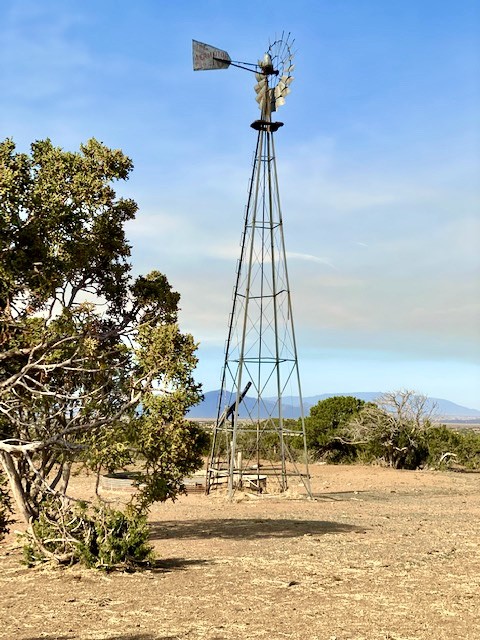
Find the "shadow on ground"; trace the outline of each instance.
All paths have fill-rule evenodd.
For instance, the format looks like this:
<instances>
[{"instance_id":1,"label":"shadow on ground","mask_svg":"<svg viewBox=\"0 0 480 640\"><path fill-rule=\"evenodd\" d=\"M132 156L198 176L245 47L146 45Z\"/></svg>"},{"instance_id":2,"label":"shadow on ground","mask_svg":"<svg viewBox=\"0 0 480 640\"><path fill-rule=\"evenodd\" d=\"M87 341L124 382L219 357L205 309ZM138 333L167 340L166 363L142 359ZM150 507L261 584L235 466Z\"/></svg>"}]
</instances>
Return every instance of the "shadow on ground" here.
<instances>
[{"instance_id":1,"label":"shadow on ground","mask_svg":"<svg viewBox=\"0 0 480 640\"><path fill-rule=\"evenodd\" d=\"M114 635L106 637L102 635L102 640L178 640L179 636L160 636L156 634L155 635L148 633L128 633L124 635ZM76 640L79 636L70 634L64 635L53 634L53 635L34 636L26 638L22 638L21 640Z\"/></svg>"},{"instance_id":2,"label":"shadow on ground","mask_svg":"<svg viewBox=\"0 0 480 640\"><path fill-rule=\"evenodd\" d=\"M354 499L358 499L358 495L367 496L367 493L363 491L339 491L335 492L331 492L313 493L312 496L316 501L345 501Z\"/></svg>"},{"instance_id":3,"label":"shadow on ground","mask_svg":"<svg viewBox=\"0 0 480 640\"><path fill-rule=\"evenodd\" d=\"M227 519L209 519L199 520L155 522L151 524L151 538L155 540L174 538L179 539L203 539L212 537L232 539L258 539L298 537L306 535L321 535L350 532L364 533L366 528L330 521L279 519L244 519L231 518Z\"/></svg>"},{"instance_id":4,"label":"shadow on ground","mask_svg":"<svg viewBox=\"0 0 480 640\"><path fill-rule=\"evenodd\" d=\"M170 572L176 570L182 570L187 568L193 565L202 565L210 563L208 560L196 559L174 558L168 558L156 560L153 566L152 565L152 570L156 572Z\"/></svg>"}]
</instances>

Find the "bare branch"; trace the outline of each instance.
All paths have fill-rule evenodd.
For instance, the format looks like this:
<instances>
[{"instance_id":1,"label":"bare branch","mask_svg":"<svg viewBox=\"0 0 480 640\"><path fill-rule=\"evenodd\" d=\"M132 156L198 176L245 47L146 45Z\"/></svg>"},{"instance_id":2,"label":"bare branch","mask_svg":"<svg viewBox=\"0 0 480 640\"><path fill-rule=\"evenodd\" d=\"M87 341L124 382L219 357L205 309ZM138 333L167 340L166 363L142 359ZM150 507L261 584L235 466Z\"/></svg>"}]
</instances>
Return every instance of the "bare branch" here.
<instances>
[{"instance_id":1,"label":"bare branch","mask_svg":"<svg viewBox=\"0 0 480 640\"><path fill-rule=\"evenodd\" d=\"M45 448L46 444L44 441L37 441L24 443L20 443L16 442L15 444L11 443L10 440L4 440L0 442L0 451L2 451L14 455L25 455L26 453L39 451L44 448Z\"/></svg>"}]
</instances>

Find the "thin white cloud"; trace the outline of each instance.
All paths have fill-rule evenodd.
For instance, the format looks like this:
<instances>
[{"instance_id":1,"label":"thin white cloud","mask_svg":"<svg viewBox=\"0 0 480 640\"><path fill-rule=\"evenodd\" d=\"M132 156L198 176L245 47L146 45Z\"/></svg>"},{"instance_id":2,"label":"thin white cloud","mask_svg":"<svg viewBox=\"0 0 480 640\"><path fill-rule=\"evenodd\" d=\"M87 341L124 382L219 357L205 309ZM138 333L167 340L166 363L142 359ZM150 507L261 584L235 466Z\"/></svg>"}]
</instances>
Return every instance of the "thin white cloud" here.
<instances>
[{"instance_id":1,"label":"thin white cloud","mask_svg":"<svg viewBox=\"0 0 480 640\"><path fill-rule=\"evenodd\" d=\"M128 235L132 241L137 242L145 241L155 244L163 238L171 240L172 234L181 233L185 233L190 226L189 221L184 219L161 212L155 213L148 213L141 210L134 220L128 221L125 226Z\"/></svg>"},{"instance_id":2,"label":"thin white cloud","mask_svg":"<svg viewBox=\"0 0 480 640\"><path fill-rule=\"evenodd\" d=\"M304 253L286 251L287 259L299 260L316 263L320 264L325 265L333 269L337 268L332 264L330 260L326 258Z\"/></svg>"}]
</instances>

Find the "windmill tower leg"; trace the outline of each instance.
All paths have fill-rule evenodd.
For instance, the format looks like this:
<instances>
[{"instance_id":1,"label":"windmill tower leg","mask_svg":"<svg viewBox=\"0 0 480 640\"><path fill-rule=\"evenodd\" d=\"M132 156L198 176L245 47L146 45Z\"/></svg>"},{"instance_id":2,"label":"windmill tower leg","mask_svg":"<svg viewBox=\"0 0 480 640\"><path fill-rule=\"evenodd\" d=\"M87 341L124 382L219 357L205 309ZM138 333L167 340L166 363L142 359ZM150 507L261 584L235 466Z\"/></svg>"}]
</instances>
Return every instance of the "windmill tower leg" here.
<instances>
[{"instance_id":1,"label":"windmill tower leg","mask_svg":"<svg viewBox=\"0 0 480 640\"><path fill-rule=\"evenodd\" d=\"M290 476L297 476L307 493L311 495L308 471L303 407L282 219L273 134L283 124L271 122L268 117L251 124L258 133L241 243L241 255L238 263L222 375L222 385L207 472L207 492L223 483L231 497L237 488L251 488L257 491L287 491ZM284 404L289 394L300 397L300 420L292 425L284 414ZM296 458L304 457L301 470Z\"/></svg>"}]
</instances>

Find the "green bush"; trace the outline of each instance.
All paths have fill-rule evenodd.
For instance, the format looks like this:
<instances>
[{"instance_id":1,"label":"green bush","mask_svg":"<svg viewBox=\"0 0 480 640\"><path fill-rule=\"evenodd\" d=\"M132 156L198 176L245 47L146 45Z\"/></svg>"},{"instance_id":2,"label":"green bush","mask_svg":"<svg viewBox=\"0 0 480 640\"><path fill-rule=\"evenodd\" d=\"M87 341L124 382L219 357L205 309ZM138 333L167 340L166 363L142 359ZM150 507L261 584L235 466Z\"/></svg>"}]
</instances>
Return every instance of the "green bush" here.
<instances>
[{"instance_id":1,"label":"green bush","mask_svg":"<svg viewBox=\"0 0 480 640\"><path fill-rule=\"evenodd\" d=\"M426 432L418 431L412 433L406 430L399 432L396 442L397 451L395 468L412 470L417 469L425 465L428 459L429 452Z\"/></svg>"},{"instance_id":2,"label":"green bush","mask_svg":"<svg viewBox=\"0 0 480 640\"><path fill-rule=\"evenodd\" d=\"M459 432L461 437L459 444L455 452L457 455L457 462L469 469L480 469L480 434L478 431L468 430L464 432Z\"/></svg>"},{"instance_id":3,"label":"green bush","mask_svg":"<svg viewBox=\"0 0 480 640\"><path fill-rule=\"evenodd\" d=\"M480 469L480 433L472 430L466 430L458 431L443 425L431 428L427 433L428 457L428 464L434 467L447 466L453 462L468 469Z\"/></svg>"},{"instance_id":4,"label":"green bush","mask_svg":"<svg viewBox=\"0 0 480 640\"><path fill-rule=\"evenodd\" d=\"M86 567L108 570L118 569L125 570L133 570L149 564L153 561L153 550L148 541L149 533L146 515L133 509L128 509L124 512L112 509L100 503L89 507L86 503L80 502L72 506L63 507L57 500L52 500L44 504L38 519L33 523L31 532L26 534L27 539L24 548L24 559L29 566L52 559L61 564L72 564L79 563Z\"/></svg>"},{"instance_id":5,"label":"green bush","mask_svg":"<svg viewBox=\"0 0 480 640\"><path fill-rule=\"evenodd\" d=\"M307 448L312 451L314 456L332 463L342 463L354 461L359 453L356 445L345 442L342 436L345 428L353 416L357 415L366 404L363 400L349 396L336 396L320 401L310 409L310 414L305 421Z\"/></svg>"}]
</instances>

